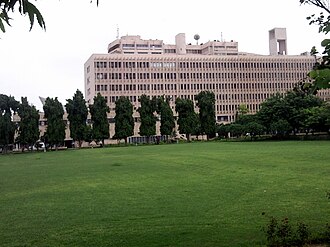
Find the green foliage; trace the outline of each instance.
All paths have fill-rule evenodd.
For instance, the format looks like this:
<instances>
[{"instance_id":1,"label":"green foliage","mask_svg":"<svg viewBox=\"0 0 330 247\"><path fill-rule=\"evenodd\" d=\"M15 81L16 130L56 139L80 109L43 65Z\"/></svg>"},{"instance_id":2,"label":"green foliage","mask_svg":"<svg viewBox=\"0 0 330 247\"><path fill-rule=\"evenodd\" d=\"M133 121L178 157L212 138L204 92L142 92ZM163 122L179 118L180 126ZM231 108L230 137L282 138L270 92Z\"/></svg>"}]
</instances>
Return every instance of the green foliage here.
<instances>
[{"instance_id":1,"label":"green foliage","mask_svg":"<svg viewBox=\"0 0 330 247\"><path fill-rule=\"evenodd\" d=\"M127 143L127 137L132 136L134 133L134 125L133 110L133 106L128 97L121 96L115 103L116 104L115 109L115 134L113 138L118 139L125 139L125 143Z\"/></svg>"},{"instance_id":2,"label":"green foliage","mask_svg":"<svg viewBox=\"0 0 330 247\"><path fill-rule=\"evenodd\" d=\"M280 120L271 123L270 128L270 132L274 135L278 136L283 137L287 135L288 135L292 128L288 121L284 119L278 119Z\"/></svg>"},{"instance_id":3,"label":"green foliage","mask_svg":"<svg viewBox=\"0 0 330 247\"><path fill-rule=\"evenodd\" d=\"M92 126L93 139L97 142L102 141L104 147L104 139L108 139L110 135L109 130L109 124L108 120L107 115L110 111L109 107L107 105L105 98L99 93L94 97L93 101L94 101L93 105L89 106L91 116Z\"/></svg>"},{"instance_id":4,"label":"green foliage","mask_svg":"<svg viewBox=\"0 0 330 247\"><path fill-rule=\"evenodd\" d=\"M246 104L240 104L238 107L237 111L237 115L239 116L243 116L247 114L249 111L249 110Z\"/></svg>"},{"instance_id":5,"label":"green foliage","mask_svg":"<svg viewBox=\"0 0 330 247\"><path fill-rule=\"evenodd\" d=\"M309 76L313 81L312 89L315 90L321 89L330 88L330 39L325 39L321 42L321 46L324 47L323 56L321 62L317 62L313 70L309 74ZM330 32L330 16L329 1L321 0L300 0L300 4L310 4L320 8L323 11L326 11L327 16L322 12L317 17L314 13L306 19L309 20L309 24L315 24L319 26L319 32L327 34ZM314 46L314 50L312 47L312 54L314 55L318 54Z\"/></svg>"},{"instance_id":6,"label":"green foliage","mask_svg":"<svg viewBox=\"0 0 330 247\"><path fill-rule=\"evenodd\" d=\"M12 113L16 112L19 106L19 102L18 102L13 98L15 97L4 95L5 94L0 94L0 146L3 146L2 150L4 153L7 151L8 145L13 144L16 127L14 123L12 121Z\"/></svg>"},{"instance_id":7,"label":"green foliage","mask_svg":"<svg viewBox=\"0 0 330 247\"><path fill-rule=\"evenodd\" d=\"M70 134L73 139L73 140L78 141L79 147L81 147L82 143L85 139L86 135L86 124L88 113L88 109L86 105L86 102L83 95L81 91L77 89L76 93L74 94L73 99L67 99L67 103L65 106L68 115L68 119L70 124Z\"/></svg>"},{"instance_id":8,"label":"green foliage","mask_svg":"<svg viewBox=\"0 0 330 247\"><path fill-rule=\"evenodd\" d=\"M240 124L234 123L232 123L227 126L228 133L229 131L231 136L232 137L238 137L244 134L245 130L244 131L244 126Z\"/></svg>"},{"instance_id":9,"label":"green foliage","mask_svg":"<svg viewBox=\"0 0 330 247\"><path fill-rule=\"evenodd\" d=\"M170 135L172 134L175 127L175 121L174 117L173 112L169 104L169 99L166 99L165 101L164 97L161 97L157 99L157 112L160 116L160 123L161 121L160 131L161 135Z\"/></svg>"},{"instance_id":10,"label":"green foliage","mask_svg":"<svg viewBox=\"0 0 330 247\"><path fill-rule=\"evenodd\" d=\"M228 136L229 130L228 126L230 125L220 124L216 126L216 132L217 132L219 137L222 138L227 138Z\"/></svg>"},{"instance_id":11,"label":"green foliage","mask_svg":"<svg viewBox=\"0 0 330 247\"><path fill-rule=\"evenodd\" d=\"M177 98L175 103L176 103L175 109L178 114L178 120L177 120L179 132L182 134L186 134L188 142L189 140L190 142L190 135L196 131L196 126L200 125L199 124L199 120L194 110L194 106L193 102L189 99L185 99Z\"/></svg>"},{"instance_id":12,"label":"green foliage","mask_svg":"<svg viewBox=\"0 0 330 247\"><path fill-rule=\"evenodd\" d=\"M264 126L261 124L255 121L251 122L250 122L245 125L244 128L245 133L249 133L251 136L252 137L263 134L265 131L266 130Z\"/></svg>"},{"instance_id":13,"label":"green foliage","mask_svg":"<svg viewBox=\"0 0 330 247\"><path fill-rule=\"evenodd\" d=\"M206 134L208 139L210 136L214 136L216 129L215 107L215 96L213 92L209 91L201 91L196 97L197 103L198 108L199 106L199 114L201 133Z\"/></svg>"},{"instance_id":14,"label":"green foliage","mask_svg":"<svg viewBox=\"0 0 330 247\"><path fill-rule=\"evenodd\" d=\"M33 146L35 143L39 138L40 133L39 132L39 118L40 118L38 110L36 110L35 106L31 106L28 102L26 97L22 97L21 102L17 111L20 118L20 122L18 131L18 135L17 139L22 146L23 144L23 150L25 145Z\"/></svg>"},{"instance_id":15,"label":"green foliage","mask_svg":"<svg viewBox=\"0 0 330 247\"><path fill-rule=\"evenodd\" d=\"M58 146L59 145L63 144L65 137L65 128L66 128L65 124L63 120L64 111L63 106L58 100L57 97L55 99L47 97L45 103L43 107L44 111L44 117L47 118L46 140L46 142L50 144L51 146L55 144L56 150Z\"/></svg>"},{"instance_id":16,"label":"green foliage","mask_svg":"<svg viewBox=\"0 0 330 247\"><path fill-rule=\"evenodd\" d=\"M289 223L289 219L287 218L282 219L280 223L275 217L270 217L269 222L264 230L266 234L267 246L272 247L299 246L303 246L309 242L310 232L308 227L305 223L299 222L296 228L293 228L291 224Z\"/></svg>"},{"instance_id":17,"label":"green foliage","mask_svg":"<svg viewBox=\"0 0 330 247\"><path fill-rule=\"evenodd\" d=\"M46 27L43 16L40 12L37 7L28 0L1 0L0 3L0 28L2 32L5 32L4 22L8 25L10 26L10 21L11 19L8 14L11 10L13 13L16 9L22 15L28 15L30 23L30 30L31 30L34 24L35 18L35 16L39 25L42 29L46 29Z\"/></svg>"},{"instance_id":18,"label":"green foliage","mask_svg":"<svg viewBox=\"0 0 330 247\"><path fill-rule=\"evenodd\" d=\"M139 134L142 136L147 136L149 137L156 134L156 117L154 114L157 108L157 104L156 99L154 96L151 100L148 95L140 95L142 96L138 99L141 105L138 109L137 111L139 112L140 116L140 120L141 122Z\"/></svg>"},{"instance_id":19,"label":"green foliage","mask_svg":"<svg viewBox=\"0 0 330 247\"><path fill-rule=\"evenodd\" d=\"M261 108L257 114L258 121L267 128L268 132L273 132L274 134L278 134L283 135L292 131L296 132L303 129L306 116L306 110L315 107L321 107L323 103L321 99L310 93L303 90L298 87L295 87L294 90L288 92L284 95L276 94L266 100L261 104Z\"/></svg>"},{"instance_id":20,"label":"green foliage","mask_svg":"<svg viewBox=\"0 0 330 247\"><path fill-rule=\"evenodd\" d=\"M5 28L4 23L11 27L10 22L13 19L9 16L9 12L15 12L15 10L18 10L19 14L26 16L26 14L29 18L30 24L30 32L34 24L35 18L36 18L39 25L42 29L46 30L46 27L44 19L38 8L28 0L0 0L0 30L5 33ZM99 4L99 0L97 0L96 3Z\"/></svg>"}]
</instances>

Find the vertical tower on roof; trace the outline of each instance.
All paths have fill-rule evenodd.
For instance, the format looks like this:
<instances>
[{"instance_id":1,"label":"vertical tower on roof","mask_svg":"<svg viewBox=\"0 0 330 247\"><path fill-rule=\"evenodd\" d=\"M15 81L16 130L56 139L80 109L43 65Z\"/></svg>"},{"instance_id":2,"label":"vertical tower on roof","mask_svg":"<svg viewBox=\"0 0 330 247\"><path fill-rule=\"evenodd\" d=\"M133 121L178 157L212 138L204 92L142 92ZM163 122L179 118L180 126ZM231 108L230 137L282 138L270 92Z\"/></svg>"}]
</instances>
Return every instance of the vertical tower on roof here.
<instances>
[{"instance_id":1,"label":"vertical tower on roof","mask_svg":"<svg viewBox=\"0 0 330 247\"><path fill-rule=\"evenodd\" d=\"M275 28L269 31L269 47L270 55L287 55L287 39L286 28Z\"/></svg>"}]
</instances>

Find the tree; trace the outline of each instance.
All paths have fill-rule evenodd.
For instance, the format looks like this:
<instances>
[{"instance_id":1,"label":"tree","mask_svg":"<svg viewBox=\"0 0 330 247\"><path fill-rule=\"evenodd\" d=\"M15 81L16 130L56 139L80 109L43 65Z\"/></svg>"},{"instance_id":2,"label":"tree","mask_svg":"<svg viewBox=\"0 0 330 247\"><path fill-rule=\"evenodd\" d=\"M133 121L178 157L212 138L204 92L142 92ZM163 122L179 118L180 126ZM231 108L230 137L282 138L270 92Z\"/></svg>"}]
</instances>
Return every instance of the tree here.
<instances>
[{"instance_id":1,"label":"tree","mask_svg":"<svg viewBox=\"0 0 330 247\"><path fill-rule=\"evenodd\" d=\"M14 143L14 138L16 126L15 125L12 121L12 114L17 111L19 104L14 98L15 97L4 95L5 94L0 94L0 146L2 146L2 153L6 153L9 145Z\"/></svg>"},{"instance_id":2,"label":"tree","mask_svg":"<svg viewBox=\"0 0 330 247\"><path fill-rule=\"evenodd\" d=\"M165 135L168 136L172 134L175 127L175 121L174 117L173 112L169 104L169 98L164 99L163 95L162 97L158 98L157 103L157 112L160 116L160 120L161 124L160 129L161 135Z\"/></svg>"},{"instance_id":3,"label":"tree","mask_svg":"<svg viewBox=\"0 0 330 247\"><path fill-rule=\"evenodd\" d=\"M288 115L281 118L287 120L290 125L293 129L294 133L302 127L303 127L303 122L306 117L305 114L305 110L312 107L318 107L322 105L322 100L316 96L307 91L302 91L299 87L295 87L292 91L289 91L285 94L284 99L288 108Z\"/></svg>"},{"instance_id":4,"label":"tree","mask_svg":"<svg viewBox=\"0 0 330 247\"><path fill-rule=\"evenodd\" d=\"M110 111L109 107L108 107L104 97L99 93L94 98L94 104L89 106L91 116L92 126L92 131L93 139L97 142L103 141L102 142L102 146L104 146L104 140L109 138L110 137L109 128L109 124L108 120L107 115Z\"/></svg>"},{"instance_id":5,"label":"tree","mask_svg":"<svg viewBox=\"0 0 330 247\"><path fill-rule=\"evenodd\" d=\"M187 140L188 141L190 141L190 136L195 130L198 125L199 120L197 115L194 110L194 106L193 102L189 99L185 99L177 98L175 103L176 103L175 109L178 114L178 118L177 122L179 126L178 128L180 133L182 134L186 134Z\"/></svg>"},{"instance_id":6,"label":"tree","mask_svg":"<svg viewBox=\"0 0 330 247\"><path fill-rule=\"evenodd\" d=\"M315 92L319 89L330 88L330 39L325 39L321 42L321 46L324 47L323 56L321 62L317 62L314 68L308 75L313 81L312 88ZM320 8L322 12L317 16L314 14L306 18L310 21L309 24L315 24L319 26L319 32L322 32L326 34L330 33L330 6L329 1L325 0L299 0L301 4L308 4L313 5ZM318 54L314 46L311 51L313 55ZM309 85L309 82L305 83ZM326 12L324 15L324 11Z\"/></svg>"},{"instance_id":7,"label":"tree","mask_svg":"<svg viewBox=\"0 0 330 247\"><path fill-rule=\"evenodd\" d=\"M28 102L26 97L22 97L21 99L21 103L19 105L18 111L17 111L20 118L20 120L17 139L22 146L22 150L23 152L26 145L31 146L33 146L38 139L40 134L39 129L39 118L40 118L38 110L36 110L35 106L31 106Z\"/></svg>"},{"instance_id":8,"label":"tree","mask_svg":"<svg viewBox=\"0 0 330 247\"><path fill-rule=\"evenodd\" d=\"M2 32L6 32L5 31L4 23L11 27L10 22L13 19L9 16L9 12L13 12L18 9L19 14L24 15L28 15L30 23L30 32L34 24L35 18L36 17L38 23L41 28L45 30L46 28L45 22L43 17L38 8L28 0L0 0L0 29ZM97 0L97 6L100 0Z\"/></svg>"},{"instance_id":9,"label":"tree","mask_svg":"<svg viewBox=\"0 0 330 247\"><path fill-rule=\"evenodd\" d=\"M259 135L259 136L264 133L265 129L265 127L259 123L255 121L247 123L244 127L243 126L245 133L249 133L249 134L251 137L252 140L255 136Z\"/></svg>"},{"instance_id":10,"label":"tree","mask_svg":"<svg viewBox=\"0 0 330 247\"><path fill-rule=\"evenodd\" d=\"M288 135L292 128L288 121L284 119L280 119L277 121L275 121L271 123L270 127L270 131L271 131L273 135L280 136L281 138L285 136L286 135Z\"/></svg>"},{"instance_id":11,"label":"tree","mask_svg":"<svg viewBox=\"0 0 330 247\"><path fill-rule=\"evenodd\" d=\"M283 95L282 95L278 93L265 100L262 104L261 102L261 107L259 111L257 113L258 122L262 124L262 125L266 127L267 131L270 131L270 128L271 124L279 120L280 119L285 119L289 118L290 114L289 110L290 108L285 100Z\"/></svg>"},{"instance_id":12,"label":"tree","mask_svg":"<svg viewBox=\"0 0 330 247\"><path fill-rule=\"evenodd\" d=\"M82 143L86 138L87 124L86 124L88 113L88 109L86 105L86 102L82 93L82 92L77 89L76 93L74 94L73 99L67 99L67 103L65 106L68 115L68 119L70 124L70 136L74 139L72 140L78 141L79 148L81 147Z\"/></svg>"},{"instance_id":13,"label":"tree","mask_svg":"<svg viewBox=\"0 0 330 247\"><path fill-rule=\"evenodd\" d=\"M238 106L237 113L237 117L245 115L250 112L249 111L249 110L246 104L241 104Z\"/></svg>"},{"instance_id":14,"label":"tree","mask_svg":"<svg viewBox=\"0 0 330 247\"><path fill-rule=\"evenodd\" d=\"M217 132L219 137L222 138L223 138L223 137L227 139L228 138L229 130L229 125L225 124L221 124L217 125Z\"/></svg>"},{"instance_id":15,"label":"tree","mask_svg":"<svg viewBox=\"0 0 330 247\"><path fill-rule=\"evenodd\" d=\"M65 124L63 120L64 111L63 106L58 100L56 96L55 99L47 97L47 98L43 107L44 111L44 115L47 120L47 127L46 131L47 141L51 146L55 146L56 150L57 150L59 145L60 145L64 142L65 136L65 128L66 128Z\"/></svg>"},{"instance_id":16,"label":"tree","mask_svg":"<svg viewBox=\"0 0 330 247\"><path fill-rule=\"evenodd\" d=\"M316 131L321 131L326 130L326 122L325 107L323 106L317 106L315 107L311 107L303 110L304 112L305 117L302 123L303 126L306 130L306 135L310 130L313 134Z\"/></svg>"},{"instance_id":17,"label":"tree","mask_svg":"<svg viewBox=\"0 0 330 247\"><path fill-rule=\"evenodd\" d=\"M227 125L227 129L231 136L236 137L240 137L244 132L244 126L240 124L234 123L232 123Z\"/></svg>"},{"instance_id":18,"label":"tree","mask_svg":"<svg viewBox=\"0 0 330 247\"><path fill-rule=\"evenodd\" d=\"M118 99L115 103L115 134L113 138L118 139L125 139L125 144L127 144L127 137L132 136L134 133L134 125L133 110L133 106L128 97L121 96Z\"/></svg>"},{"instance_id":19,"label":"tree","mask_svg":"<svg viewBox=\"0 0 330 247\"><path fill-rule=\"evenodd\" d=\"M201 127L201 132L207 135L207 139L209 140L209 137L214 135L216 129L215 108L215 96L213 92L207 91L201 91L196 97L197 103L198 108L199 106L199 116Z\"/></svg>"},{"instance_id":20,"label":"tree","mask_svg":"<svg viewBox=\"0 0 330 247\"><path fill-rule=\"evenodd\" d=\"M140 117L141 121L140 130L139 134L142 136L147 136L148 138L148 143L149 141L150 136L157 134L156 133L156 115L155 117L154 113L156 110L156 98L154 97L150 100L149 97L145 95L140 95L142 96L138 99L141 105L138 109L137 111L140 113Z\"/></svg>"}]
</instances>

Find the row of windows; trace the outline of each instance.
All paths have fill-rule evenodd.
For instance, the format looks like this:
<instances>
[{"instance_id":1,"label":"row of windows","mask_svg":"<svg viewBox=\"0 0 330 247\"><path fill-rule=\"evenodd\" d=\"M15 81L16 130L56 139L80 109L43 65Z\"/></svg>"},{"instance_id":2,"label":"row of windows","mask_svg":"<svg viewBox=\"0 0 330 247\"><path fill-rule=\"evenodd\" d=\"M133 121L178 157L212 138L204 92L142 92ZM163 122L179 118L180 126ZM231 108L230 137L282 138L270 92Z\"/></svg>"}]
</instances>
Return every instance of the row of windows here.
<instances>
[{"instance_id":1,"label":"row of windows","mask_svg":"<svg viewBox=\"0 0 330 247\"><path fill-rule=\"evenodd\" d=\"M162 90L177 90L178 88L181 90L266 90L286 90L292 88L294 85L294 83L286 83L280 82L274 83L267 82L263 83L202 83L180 84L113 84L109 85L99 84L95 85L95 90L98 91L107 91L107 90L115 92L122 91L133 91L137 90L139 91Z\"/></svg>"},{"instance_id":2,"label":"row of windows","mask_svg":"<svg viewBox=\"0 0 330 247\"><path fill-rule=\"evenodd\" d=\"M135 49L135 47L138 49L161 49L162 47L162 45L154 44L150 44L150 46L147 44L122 44L122 47L125 49Z\"/></svg>"},{"instance_id":3,"label":"row of windows","mask_svg":"<svg viewBox=\"0 0 330 247\"><path fill-rule=\"evenodd\" d=\"M245 61L239 62L231 62L227 61L223 62L165 62L129 62L119 62L121 61L114 62L110 62L100 61L94 62L94 68L107 68L108 65L110 69L111 68L147 68L152 67L165 68L175 68L175 67L191 69L199 68L214 69L276 69L303 69L307 70L313 67L313 62L311 61L298 62L289 60L284 62L243 62Z\"/></svg>"},{"instance_id":4,"label":"row of windows","mask_svg":"<svg viewBox=\"0 0 330 247\"><path fill-rule=\"evenodd\" d=\"M302 79L306 77L306 72L274 72L242 73L237 72L235 73L230 73L224 72L222 73L109 73L109 77L107 73L95 73L95 78L98 80L108 80L106 79L115 80L120 80L124 79L129 80L150 80L176 80L177 78L181 80L203 80L201 81L210 80L260 80L270 80L268 79L277 80L298 80Z\"/></svg>"}]
</instances>

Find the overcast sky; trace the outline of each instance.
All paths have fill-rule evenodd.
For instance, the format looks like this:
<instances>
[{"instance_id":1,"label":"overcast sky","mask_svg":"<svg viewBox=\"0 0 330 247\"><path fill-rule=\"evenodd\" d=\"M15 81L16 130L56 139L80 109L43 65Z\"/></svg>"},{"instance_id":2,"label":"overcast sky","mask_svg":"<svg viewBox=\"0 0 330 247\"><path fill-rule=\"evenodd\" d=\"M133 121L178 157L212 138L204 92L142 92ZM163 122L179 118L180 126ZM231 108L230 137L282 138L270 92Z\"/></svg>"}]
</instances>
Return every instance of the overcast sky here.
<instances>
[{"instance_id":1,"label":"overcast sky","mask_svg":"<svg viewBox=\"0 0 330 247\"><path fill-rule=\"evenodd\" d=\"M190 0L169 0L165 1L143 0L127 0L123 1L101 0L98 7L89 0L50 0L34 2L44 16L47 28L46 33L36 24L30 33L28 17L22 17L14 13L11 27L6 27L7 33L0 33L0 93L14 96L16 100L20 100L21 96L28 97L28 101L42 111L42 106L38 97L58 97L62 104L66 104L66 99L72 98L77 88L84 93L84 71L83 66L87 59L94 53L106 53L108 44L117 37L117 25L119 29L119 36L130 35L140 35L142 39L157 39L162 40L166 43L174 44L176 33L186 33L186 43L194 43L193 34L200 34L200 44L215 39L222 39L238 41L239 51L269 55L268 31L275 27L287 27L288 45L288 55L295 55L310 50L313 45L321 49L319 44L325 36L318 33L318 26L309 26L306 17L311 14L321 12L318 8L306 5L301 6L298 0L207 0L200 1Z\"/></svg>"}]
</instances>

